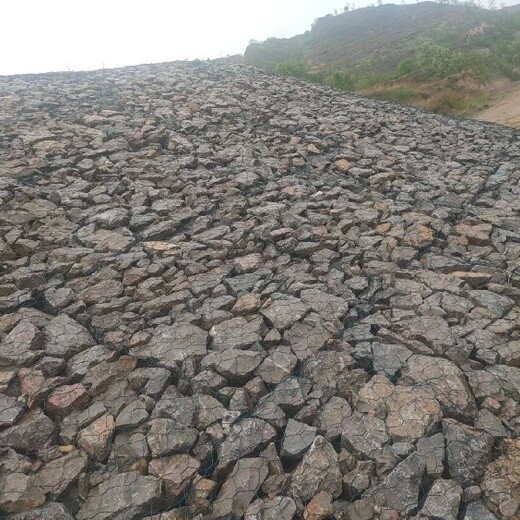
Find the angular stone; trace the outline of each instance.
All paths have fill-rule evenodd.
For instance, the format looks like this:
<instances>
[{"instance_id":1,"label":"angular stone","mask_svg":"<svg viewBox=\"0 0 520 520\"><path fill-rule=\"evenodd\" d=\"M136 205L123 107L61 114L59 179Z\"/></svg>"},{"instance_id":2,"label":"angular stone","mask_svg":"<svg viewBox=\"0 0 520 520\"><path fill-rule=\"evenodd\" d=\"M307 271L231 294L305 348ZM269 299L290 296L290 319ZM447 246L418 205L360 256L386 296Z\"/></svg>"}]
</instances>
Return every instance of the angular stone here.
<instances>
[{"instance_id":1,"label":"angular stone","mask_svg":"<svg viewBox=\"0 0 520 520\"><path fill-rule=\"evenodd\" d=\"M341 485L342 476L339 467L338 460L338 456L331 444L323 437L317 436L309 449L305 454L301 462L293 472L290 478L288 493L296 500L308 501L314 496L321 491L328 491L335 499L341 494Z\"/></svg>"},{"instance_id":2,"label":"angular stone","mask_svg":"<svg viewBox=\"0 0 520 520\"><path fill-rule=\"evenodd\" d=\"M210 336L212 339L212 348L215 350L243 349L261 340L259 322L256 320L249 322L242 317L236 317L213 326L210 331Z\"/></svg>"},{"instance_id":3,"label":"angular stone","mask_svg":"<svg viewBox=\"0 0 520 520\"><path fill-rule=\"evenodd\" d=\"M268 498L255 500L248 508L245 513L244 520L293 520L297 510L295 502L292 498L283 496L278 496L271 499Z\"/></svg>"},{"instance_id":4,"label":"angular stone","mask_svg":"<svg viewBox=\"0 0 520 520\"><path fill-rule=\"evenodd\" d=\"M358 393L368 378L366 371L362 369L353 369L351 368L354 363L354 359L347 352L325 351L320 351L313 356L308 358L302 363L301 370L301 376L308 379L313 383L314 389L320 389L327 396L337 395L346 399L351 399Z\"/></svg>"},{"instance_id":5,"label":"angular stone","mask_svg":"<svg viewBox=\"0 0 520 520\"><path fill-rule=\"evenodd\" d=\"M402 324L404 325L403 336L409 339L413 339L422 341L436 353L442 355L447 350L455 345L454 337L447 321L440 317L421 317L414 318Z\"/></svg>"},{"instance_id":6,"label":"angular stone","mask_svg":"<svg viewBox=\"0 0 520 520\"><path fill-rule=\"evenodd\" d=\"M427 495L424 505L421 510L421 515L437 518L444 520L457 520L462 494L462 489L459 484L452 480L437 479L434 483Z\"/></svg>"},{"instance_id":7,"label":"angular stone","mask_svg":"<svg viewBox=\"0 0 520 520\"><path fill-rule=\"evenodd\" d=\"M352 414L352 410L348 402L344 399L339 397L333 396L321 407L316 416L314 424L322 435L330 442L332 442L341 436L346 426L348 420Z\"/></svg>"},{"instance_id":8,"label":"angular stone","mask_svg":"<svg viewBox=\"0 0 520 520\"><path fill-rule=\"evenodd\" d=\"M161 457L176 452L181 452L189 450L197 442L198 432L193 428L188 428L174 420L163 418L155 419L150 422L150 429L147 435L147 441L153 457Z\"/></svg>"},{"instance_id":9,"label":"angular stone","mask_svg":"<svg viewBox=\"0 0 520 520\"><path fill-rule=\"evenodd\" d=\"M474 502L469 504L468 505L465 515L463 520L498 520L498 518L487 509L482 503L478 502Z\"/></svg>"},{"instance_id":10,"label":"angular stone","mask_svg":"<svg viewBox=\"0 0 520 520\"><path fill-rule=\"evenodd\" d=\"M315 496L306 506L303 515L305 520L325 520L326 518L330 518L333 512L332 499L331 495L327 492L322 491Z\"/></svg>"},{"instance_id":11,"label":"angular stone","mask_svg":"<svg viewBox=\"0 0 520 520\"><path fill-rule=\"evenodd\" d=\"M461 370L449 360L420 355L412 355L402 369L402 381L411 385L415 384L433 391L434 396L440 404L445 415L449 417L473 420L476 415L476 405Z\"/></svg>"},{"instance_id":12,"label":"angular stone","mask_svg":"<svg viewBox=\"0 0 520 520\"><path fill-rule=\"evenodd\" d=\"M141 359L145 359L154 360L168 368L177 368L178 363L182 362L186 358L206 355L207 351L206 347L208 336L207 332L193 325L186 323L177 323L171 326L161 325L156 329L152 338L147 344L131 349L132 354Z\"/></svg>"},{"instance_id":13,"label":"angular stone","mask_svg":"<svg viewBox=\"0 0 520 520\"><path fill-rule=\"evenodd\" d=\"M38 351L44 349L44 338L42 333L29 320L21 320L13 329L0 343L0 365L5 366L22 366L30 363L37 359L40 355Z\"/></svg>"},{"instance_id":14,"label":"angular stone","mask_svg":"<svg viewBox=\"0 0 520 520\"><path fill-rule=\"evenodd\" d=\"M90 368L97 364L109 359L112 355L111 351L103 345L96 345L77 354L70 359L67 364L67 371L71 379L75 381L79 381L86 375Z\"/></svg>"},{"instance_id":15,"label":"angular stone","mask_svg":"<svg viewBox=\"0 0 520 520\"><path fill-rule=\"evenodd\" d=\"M39 409L36 409L27 413L14 425L0 432L0 446L7 446L25 452L32 452L49 446L52 444L56 430L54 423Z\"/></svg>"},{"instance_id":16,"label":"angular stone","mask_svg":"<svg viewBox=\"0 0 520 520\"><path fill-rule=\"evenodd\" d=\"M113 434L115 430L115 422L112 415L103 415L88 426L79 432L77 444L90 456L100 462L106 460L110 452L111 442Z\"/></svg>"},{"instance_id":17,"label":"angular stone","mask_svg":"<svg viewBox=\"0 0 520 520\"><path fill-rule=\"evenodd\" d=\"M109 467L115 467L120 472L125 472L134 469L149 458L149 450L145 435L140 432L133 433L131 432L120 432L115 436L109 460Z\"/></svg>"},{"instance_id":18,"label":"angular stone","mask_svg":"<svg viewBox=\"0 0 520 520\"><path fill-rule=\"evenodd\" d=\"M152 476L142 476L132 471L111 476L92 490L76 516L77 520L106 520L116 518L132 520L138 520L144 517L155 506L160 502L162 488L161 480Z\"/></svg>"},{"instance_id":19,"label":"angular stone","mask_svg":"<svg viewBox=\"0 0 520 520\"><path fill-rule=\"evenodd\" d=\"M485 308L493 317L498 318L502 317L513 308L514 300L506 296L497 294L493 292L485 290L472 290L468 292L468 296L475 304Z\"/></svg>"},{"instance_id":20,"label":"angular stone","mask_svg":"<svg viewBox=\"0 0 520 520\"><path fill-rule=\"evenodd\" d=\"M379 505L397 511L403 515L407 515L412 511L417 508L419 500L419 494L422 482L422 478L425 467L424 463L417 454L413 453L396 467L384 480L382 483L369 490L368 495L373 496Z\"/></svg>"},{"instance_id":21,"label":"angular stone","mask_svg":"<svg viewBox=\"0 0 520 520\"><path fill-rule=\"evenodd\" d=\"M424 438L420 438L417 443L417 455L424 461L427 473L434 478L441 478L444 472L445 445L443 433L438 433L430 437Z\"/></svg>"},{"instance_id":22,"label":"angular stone","mask_svg":"<svg viewBox=\"0 0 520 520\"><path fill-rule=\"evenodd\" d=\"M284 339L289 342L292 351L299 360L303 360L311 356L326 345L327 342L331 337L328 331L319 323L313 326L306 323L295 323L284 335Z\"/></svg>"},{"instance_id":23,"label":"angular stone","mask_svg":"<svg viewBox=\"0 0 520 520\"><path fill-rule=\"evenodd\" d=\"M275 439L277 435L276 430L266 422L260 419L251 418L247 418L233 424L231 431L219 447L218 451L219 467L226 467L233 462L252 453Z\"/></svg>"},{"instance_id":24,"label":"angular stone","mask_svg":"<svg viewBox=\"0 0 520 520\"><path fill-rule=\"evenodd\" d=\"M486 467L482 487L484 494L485 504L500 517L511 518L516 518L520 509L520 439L509 439L504 442L504 453Z\"/></svg>"},{"instance_id":25,"label":"angular stone","mask_svg":"<svg viewBox=\"0 0 520 520\"><path fill-rule=\"evenodd\" d=\"M9 397L2 393L0 396L0 428L3 428L7 426L12 426L24 411L24 405L19 400L12 397Z\"/></svg>"},{"instance_id":26,"label":"angular stone","mask_svg":"<svg viewBox=\"0 0 520 520\"><path fill-rule=\"evenodd\" d=\"M42 489L35 484L34 480L30 476L20 472L13 472L1 480L0 485L0 511L7 513L19 513L36 508L45 503L45 495Z\"/></svg>"},{"instance_id":27,"label":"angular stone","mask_svg":"<svg viewBox=\"0 0 520 520\"><path fill-rule=\"evenodd\" d=\"M163 458L153 459L149 465L149 474L158 477L163 481L164 493L168 500L177 500L184 497L185 494L200 466L200 462L186 453Z\"/></svg>"},{"instance_id":28,"label":"angular stone","mask_svg":"<svg viewBox=\"0 0 520 520\"><path fill-rule=\"evenodd\" d=\"M226 378L230 381L239 382L249 378L253 375L255 370L260 364L264 357L259 352L231 349L216 353L211 353L204 357L201 364L202 368L206 369L211 368Z\"/></svg>"},{"instance_id":29,"label":"angular stone","mask_svg":"<svg viewBox=\"0 0 520 520\"><path fill-rule=\"evenodd\" d=\"M308 381L301 378L288 377L275 387L273 391L260 400L259 404L271 403L277 405L283 410L289 413L295 413L304 405L311 386Z\"/></svg>"},{"instance_id":30,"label":"angular stone","mask_svg":"<svg viewBox=\"0 0 520 520\"><path fill-rule=\"evenodd\" d=\"M297 357L294 355L289 347L281 345L281 346L270 349L269 354L257 368L255 374L262 378L265 383L272 384L277 384L287 377L290 376L297 363Z\"/></svg>"},{"instance_id":31,"label":"angular stone","mask_svg":"<svg viewBox=\"0 0 520 520\"><path fill-rule=\"evenodd\" d=\"M483 391L490 391L490 396L493 390L502 390L505 395L515 400L520 400L520 368L501 365L496 365L487 368L487 371L491 377L484 380L488 383Z\"/></svg>"},{"instance_id":32,"label":"angular stone","mask_svg":"<svg viewBox=\"0 0 520 520\"><path fill-rule=\"evenodd\" d=\"M374 342L371 347L372 353L371 357L373 368L378 374L383 374L389 377L394 377L401 369L405 364L407 360L411 357L412 353L407 349L398 345Z\"/></svg>"},{"instance_id":33,"label":"angular stone","mask_svg":"<svg viewBox=\"0 0 520 520\"><path fill-rule=\"evenodd\" d=\"M145 402L140 400L138 400L131 403L121 410L116 419L115 425L117 429L131 429L146 421L149 416Z\"/></svg>"},{"instance_id":34,"label":"angular stone","mask_svg":"<svg viewBox=\"0 0 520 520\"><path fill-rule=\"evenodd\" d=\"M44 330L46 341L45 351L49 355L67 359L95 344L94 340L88 331L81 325L64 313L52 319L45 327Z\"/></svg>"},{"instance_id":35,"label":"angular stone","mask_svg":"<svg viewBox=\"0 0 520 520\"><path fill-rule=\"evenodd\" d=\"M356 455L363 458L375 458L380 454L382 449L390 440L384 421L372 415L359 414L355 414L343 422L343 429L341 437L341 445Z\"/></svg>"},{"instance_id":36,"label":"angular stone","mask_svg":"<svg viewBox=\"0 0 520 520\"><path fill-rule=\"evenodd\" d=\"M349 306L347 301L340 297L336 296L315 288L303 290L300 295L302 301L311 307L311 309L323 317L325 320L338 319L342 318L348 311Z\"/></svg>"},{"instance_id":37,"label":"angular stone","mask_svg":"<svg viewBox=\"0 0 520 520\"><path fill-rule=\"evenodd\" d=\"M316 435L316 428L294 420L289 418L284 434L281 452L281 457L293 458L297 458L301 456L313 442Z\"/></svg>"},{"instance_id":38,"label":"angular stone","mask_svg":"<svg viewBox=\"0 0 520 520\"><path fill-rule=\"evenodd\" d=\"M267 318L274 326L277 330L282 331L288 328L305 316L309 312L310 307L299 299L292 297L285 297L287 298L273 300L270 306L260 310L261 314Z\"/></svg>"},{"instance_id":39,"label":"angular stone","mask_svg":"<svg viewBox=\"0 0 520 520\"><path fill-rule=\"evenodd\" d=\"M46 401L46 409L48 414L52 417L63 417L70 414L73 410L81 408L87 404L89 397L86 390L82 384L76 384L72 385L67 385L59 387L50 394Z\"/></svg>"},{"instance_id":40,"label":"angular stone","mask_svg":"<svg viewBox=\"0 0 520 520\"><path fill-rule=\"evenodd\" d=\"M446 455L450 476L463 486L467 486L477 484L484 474L486 466L491 459L491 452L494 442L493 437L486 433L470 426L465 425L451 419L445 419L443 422L443 431L446 442Z\"/></svg>"},{"instance_id":41,"label":"angular stone","mask_svg":"<svg viewBox=\"0 0 520 520\"><path fill-rule=\"evenodd\" d=\"M211 518L215 520L222 520L233 517L238 518L242 517L262 484L268 476L268 464L266 460L262 458L244 458L236 462L230 475L223 485L213 505Z\"/></svg>"},{"instance_id":42,"label":"angular stone","mask_svg":"<svg viewBox=\"0 0 520 520\"><path fill-rule=\"evenodd\" d=\"M420 224L416 224L407 229L405 235L403 239L403 244L407 246L413 247L415 249L421 249L427 247L432 244L434 239L433 230L425 226Z\"/></svg>"},{"instance_id":43,"label":"angular stone","mask_svg":"<svg viewBox=\"0 0 520 520\"><path fill-rule=\"evenodd\" d=\"M36 509L32 509L29 511L11 516L9 520L74 520L74 518L63 504L56 502L52 502Z\"/></svg>"},{"instance_id":44,"label":"angular stone","mask_svg":"<svg viewBox=\"0 0 520 520\"><path fill-rule=\"evenodd\" d=\"M396 386L393 393L386 402L388 413L386 420L386 424L389 435L395 440L409 440L414 441L429 434L439 423L442 418L442 411L440 405L433 396L433 392L419 389L412 387Z\"/></svg>"},{"instance_id":45,"label":"angular stone","mask_svg":"<svg viewBox=\"0 0 520 520\"><path fill-rule=\"evenodd\" d=\"M78 451L74 451L62 457L48 461L37 474L34 480L41 487L44 492L54 498L59 498L64 495L67 491L76 481L87 466L88 461L86 456Z\"/></svg>"}]
</instances>

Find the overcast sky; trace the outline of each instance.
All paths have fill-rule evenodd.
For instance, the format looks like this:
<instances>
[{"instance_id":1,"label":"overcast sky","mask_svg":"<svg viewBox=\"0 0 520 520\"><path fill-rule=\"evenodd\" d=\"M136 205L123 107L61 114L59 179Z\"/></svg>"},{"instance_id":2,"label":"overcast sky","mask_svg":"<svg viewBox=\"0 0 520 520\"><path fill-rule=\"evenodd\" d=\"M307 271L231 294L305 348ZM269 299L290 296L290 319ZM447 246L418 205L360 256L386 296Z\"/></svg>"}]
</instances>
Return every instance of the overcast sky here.
<instances>
[{"instance_id":1,"label":"overcast sky","mask_svg":"<svg viewBox=\"0 0 520 520\"><path fill-rule=\"evenodd\" d=\"M69 70L85 70L183 59L214 58L243 52L251 39L262 40L272 36L289 37L309 29L314 18L323 16L346 4L347 0L86 0L0 0L0 74L11 74ZM367 5L371 0L354 0L356 6ZM507 0L509 5L519 0Z\"/></svg>"}]
</instances>

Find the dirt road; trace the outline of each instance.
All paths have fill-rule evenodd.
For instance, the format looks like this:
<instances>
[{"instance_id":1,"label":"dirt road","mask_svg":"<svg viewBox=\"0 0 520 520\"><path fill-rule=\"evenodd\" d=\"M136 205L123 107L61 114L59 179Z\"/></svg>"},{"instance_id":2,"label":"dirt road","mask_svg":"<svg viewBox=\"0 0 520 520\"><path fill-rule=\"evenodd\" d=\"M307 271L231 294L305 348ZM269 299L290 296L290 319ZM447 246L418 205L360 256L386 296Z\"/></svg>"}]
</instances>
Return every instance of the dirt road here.
<instances>
[{"instance_id":1,"label":"dirt road","mask_svg":"<svg viewBox=\"0 0 520 520\"><path fill-rule=\"evenodd\" d=\"M505 125L516 127L520 127L520 84L517 82L514 88L510 89L506 92L501 94L499 98L494 102L491 107L476 115L475 118L477 119L499 123Z\"/></svg>"}]
</instances>

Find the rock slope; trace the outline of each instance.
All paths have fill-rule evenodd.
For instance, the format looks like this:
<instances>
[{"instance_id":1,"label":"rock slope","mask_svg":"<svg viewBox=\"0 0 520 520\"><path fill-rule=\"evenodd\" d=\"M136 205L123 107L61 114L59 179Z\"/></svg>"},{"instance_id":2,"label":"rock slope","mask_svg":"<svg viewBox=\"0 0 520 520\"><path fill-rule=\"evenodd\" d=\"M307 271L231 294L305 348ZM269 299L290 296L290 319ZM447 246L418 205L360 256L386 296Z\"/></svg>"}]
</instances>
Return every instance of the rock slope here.
<instances>
[{"instance_id":1,"label":"rock slope","mask_svg":"<svg viewBox=\"0 0 520 520\"><path fill-rule=\"evenodd\" d=\"M0 78L0 513L15 519L198 519L447 519L483 520L519 517L520 492L520 269L520 133L480 122L443 118L409 108L351 96L236 65L164 64L94 72Z\"/></svg>"}]
</instances>

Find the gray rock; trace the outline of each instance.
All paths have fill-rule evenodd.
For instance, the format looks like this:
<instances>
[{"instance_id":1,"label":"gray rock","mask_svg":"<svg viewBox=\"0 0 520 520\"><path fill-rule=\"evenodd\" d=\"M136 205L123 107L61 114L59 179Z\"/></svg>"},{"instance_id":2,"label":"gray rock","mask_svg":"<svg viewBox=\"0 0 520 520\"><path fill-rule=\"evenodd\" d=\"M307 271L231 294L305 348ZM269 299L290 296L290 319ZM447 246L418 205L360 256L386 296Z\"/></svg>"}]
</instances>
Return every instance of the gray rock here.
<instances>
[{"instance_id":1,"label":"gray rock","mask_svg":"<svg viewBox=\"0 0 520 520\"><path fill-rule=\"evenodd\" d=\"M480 409L476 419L475 418L474 426L479 429L484 431L496 438L506 438L510 436L509 432L504 426L500 420L492 413L488 410L482 408Z\"/></svg>"},{"instance_id":2,"label":"gray rock","mask_svg":"<svg viewBox=\"0 0 520 520\"><path fill-rule=\"evenodd\" d=\"M341 493L341 480L342 478L338 462L338 456L331 444L323 437L317 436L309 449L305 454L301 462L293 472L291 476L288 492L295 500L308 501L321 491L327 491L336 499Z\"/></svg>"},{"instance_id":3,"label":"gray rock","mask_svg":"<svg viewBox=\"0 0 520 520\"><path fill-rule=\"evenodd\" d=\"M32 452L50 446L53 442L56 431L55 425L41 410L37 408L24 415L16 424L0 432L0 446L5 446L25 452Z\"/></svg>"},{"instance_id":4,"label":"gray rock","mask_svg":"<svg viewBox=\"0 0 520 520\"><path fill-rule=\"evenodd\" d=\"M291 497L279 496L271 499L268 498L255 500L248 508L245 513L244 520L293 520L297 510L295 502Z\"/></svg>"},{"instance_id":5,"label":"gray rock","mask_svg":"<svg viewBox=\"0 0 520 520\"><path fill-rule=\"evenodd\" d=\"M454 363L445 359L413 354L402 369L403 382L414 384L432 391L442 408L445 415L449 417L473 420L477 412L474 399L461 371Z\"/></svg>"},{"instance_id":6,"label":"gray rock","mask_svg":"<svg viewBox=\"0 0 520 520\"><path fill-rule=\"evenodd\" d=\"M4 394L0 394L0 428L8 426L12 426L24 411L24 407L22 403L18 400L12 397L9 397Z\"/></svg>"},{"instance_id":7,"label":"gray rock","mask_svg":"<svg viewBox=\"0 0 520 520\"><path fill-rule=\"evenodd\" d=\"M464 518L464 520L498 520L498 518L485 507L482 503L478 502L474 502L469 504L468 505Z\"/></svg>"},{"instance_id":8,"label":"gray rock","mask_svg":"<svg viewBox=\"0 0 520 520\"><path fill-rule=\"evenodd\" d=\"M272 323L274 327L280 331L287 329L306 315L310 310L310 306L309 306L298 299L293 297L284 297L286 298L273 300L270 306L259 311Z\"/></svg>"},{"instance_id":9,"label":"gray rock","mask_svg":"<svg viewBox=\"0 0 520 520\"><path fill-rule=\"evenodd\" d=\"M132 471L111 476L92 490L76 516L77 520L101 520L113 518L121 518L137 520L146 515L152 508L158 504L161 497L162 485L160 479L152 476L142 476Z\"/></svg>"},{"instance_id":10,"label":"gray rock","mask_svg":"<svg viewBox=\"0 0 520 520\"><path fill-rule=\"evenodd\" d=\"M501 295L485 290L472 290L468 292L468 297L476 304L485 308L493 317L498 318L502 317L511 310L514 304L514 300L506 296Z\"/></svg>"},{"instance_id":11,"label":"gray rock","mask_svg":"<svg viewBox=\"0 0 520 520\"><path fill-rule=\"evenodd\" d=\"M205 369L213 369L220 374L232 382L242 382L252 377L256 368L260 365L264 356L258 352L252 351L245 351L233 349L229 349L222 352L211 353L204 357L201 363L201 367Z\"/></svg>"},{"instance_id":12,"label":"gray rock","mask_svg":"<svg viewBox=\"0 0 520 520\"><path fill-rule=\"evenodd\" d=\"M375 342L371 344L372 356L371 356L373 368L378 374L383 374L389 377L394 377L401 369L412 354L409 350L398 345Z\"/></svg>"},{"instance_id":13,"label":"gray rock","mask_svg":"<svg viewBox=\"0 0 520 520\"><path fill-rule=\"evenodd\" d=\"M418 507L419 496L425 464L418 455L414 453L407 458L402 462L386 477L382 483L376 486L367 492L368 496L374 496L377 503L381 506L398 511L402 514L406 515Z\"/></svg>"},{"instance_id":14,"label":"gray rock","mask_svg":"<svg viewBox=\"0 0 520 520\"><path fill-rule=\"evenodd\" d=\"M146 435L140 432L133 433L129 432L120 432L115 436L109 460L109 467L115 467L120 472L130 471L138 463L147 459L150 451L146 439Z\"/></svg>"},{"instance_id":15,"label":"gray rock","mask_svg":"<svg viewBox=\"0 0 520 520\"><path fill-rule=\"evenodd\" d=\"M277 384L290 375L295 367L298 359L292 352L290 348L284 345L270 349L268 355L258 367L255 372L265 383L272 384Z\"/></svg>"},{"instance_id":16,"label":"gray rock","mask_svg":"<svg viewBox=\"0 0 520 520\"><path fill-rule=\"evenodd\" d=\"M319 322L315 326L305 323L295 323L284 335L284 339L288 341L293 352L299 360L303 360L313 355L325 346L330 338L330 334Z\"/></svg>"},{"instance_id":17,"label":"gray rock","mask_svg":"<svg viewBox=\"0 0 520 520\"><path fill-rule=\"evenodd\" d=\"M21 513L25 511L33 509L42 505L45 501L45 495L42 489L36 485L32 477L21 472L15 471L3 477L0 482L0 510L5 513Z\"/></svg>"},{"instance_id":18,"label":"gray rock","mask_svg":"<svg viewBox=\"0 0 520 520\"><path fill-rule=\"evenodd\" d=\"M347 301L342 298L316 288L303 290L300 295L302 301L309 306L326 320L342 318L348 311L349 306Z\"/></svg>"},{"instance_id":19,"label":"gray rock","mask_svg":"<svg viewBox=\"0 0 520 520\"><path fill-rule=\"evenodd\" d=\"M40 486L44 492L54 498L61 498L75 482L87 466L88 461L86 456L78 450L71 453L47 462L34 478L34 482Z\"/></svg>"},{"instance_id":20,"label":"gray rock","mask_svg":"<svg viewBox=\"0 0 520 520\"><path fill-rule=\"evenodd\" d=\"M10 516L10 520L74 520L74 518L63 504L55 502L51 502L39 508L29 511Z\"/></svg>"},{"instance_id":21,"label":"gray rock","mask_svg":"<svg viewBox=\"0 0 520 520\"><path fill-rule=\"evenodd\" d=\"M223 520L232 517L242 517L245 513L260 487L268 475L268 464L266 460L262 458L243 458L236 462L230 475L223 485L213 505L211 517L212 520Z\"/></svg>"},{"instance_id":22,"label":"gray rock","mask_svg":"<svg viewBox=\"0 0 520 520\"><path fill-rule=\"evenodd\" d=\"M380 454L383 447L390 442L390 438L387 432L386 426L384 421L372 415L359 414L355 414L343 422L343 429L341 437L341 442L342 446L353 452L357 456L364 458L375 458Z\"/></svg>"},{"instance_id":23,"label":"gray rock","mask_svg":"<svg viewBox=\"0 0 520 520\"><path fill-rule=\"evenodd\" d=\"M213 326L210 331L210 336L212 340L212 348L215 350L242 349L246 348L261 340L261 324L257 319L249 322L243 317L238 317L223 321Z\"/></svg>"},{"instance_id":24,"label":"gray rock","mask_svg":"<svg viewBox=\"0 0 520 520\"><path fill-rule=\"evenodd\" d=\"M452 480L437 479L433 484L427 496L424 504L421 510L421 514L428 517L438 518L444 520L457 520L462 494L462 488L459 484Z\"/></svg>"},{"instance_id":25,"label":"gray rock","mask_svg":"<svg viewBox=\"0 0 520 520\"><path fill-rule=\"evenodd\" d=\"M131 429L146 421L149 415L148 413L146 404L142 400L137 400L123 408L116 418L116 422L115 424L117 429Z\"/></svg>"},{"instance_id":26,"label":"gray rock","mask_svg":"<svg viewBox=\"0 0 520 520\"><path fill-rule=\"evenodd\" d=\"M147 435L147 441L153 457L159 457L171 454L175 452L181 452L189 450L197 442L198 434L197 430L193 428L189 428L172 419L159 418L153 419L150 423L150 428Z\"/></svg>"},{"instance_id":27,"label":"gray rock","mask_svg":"<svg viewBox=\"0 0 520 520\"><path fill-rule=\"evenodd\" d=\"M14 365L19 366L29 364L37 359L41 354L39 351L44 348L44 337L37 327L27 320L21 320L13 329L0 343L0 365L5 366L10 366Z\"/></svg>"},{"instance_id":28,"label":"gray rock","mask_svg":"<svg viewBox=\"0 0 520 520\"><path fill-rule=\"evenodd\" d=\"M252 418L246 418L233 424L231 431L218 448L219 467L226 467L231 463L235 461L251 454L256 450L265 446L276 438L277 434L275 429L266 422L260 419Z\"/></svg>"},{"instance_id":29,"label":"gray rock","mask_svg":"<svg viewBox=\"0 0 520 520\"><path fill-rule=\"evenodd\" d=\"M302 378L288 377L275 387L273 391L260 400L259 404L272 403L278 406L287 413L295 413L304 406L308 394L311 387L310 383Z\"/></svg>"},{"instance_id":30,"label":"gray rock","mask_svg":"<svg viewBox=\"0 0 520 520\"><path fill-rule=\"evenodd\" d=\"M338 439L343 432L347 424L348 420L352 414L352 410L348 402L344 399L339 397L333 396L321 407L316 416L314 424L325 438L330 442Z\"/></svg>"},{"instance_id":31,"label":"gray rock","mask_svg":"<svg viewBox=\"0 0 520 520\"><path fill-rule=\"evenodd\" d=\"M193 325L186 323L177 323L170 326L162 325L157 328L151 340L143 346L132 349L132 354L141 359L147 359L154 360L168 368L176 369L179 363L185 359L194 356L204 356L207 352L207 347L208 334L203 330Z\"/></svg>"},{"instance_id":32,"label":"gray rock","mask_svg":"<svg viewBox=\"0 0 520 520\"><path fill-rule=\"evenodd\" d=\"M493 376L491 379L496 385L505 395L515 400L520 400L520 368L501 365L495 365L497 366L488 367L487 372ZM495 390L490 388L490 391Z\"/></svg>"},{"instance_id":33,"label":"gray rock","mask_svg":"<svg viewBox=\"0 0 520 520\"><path fill-rule=\"evenodd\" d=\"M148 469L150 475L160 478L163 484L163 490L165 495L168 500L178 500L186 495L187 489L190 485L200 466L200 462L186 453L157 459L153 459L150 463Z\"/></svg>"},{"instance_id":34,"label":"gray rock","mask_svg":"<svg viewBox=\"0 0 520 520\"><path fill-rule=\"evenodd\" d=\"M449 472L451 477L465 487L479 482L483 475L487 464L491 459L491 452L494 441L492 436L487 433L457 422L451 419L447 419L443 421L443 431L446 442L446 455Z\"/></svg>"},{"instance_id":35,"label":"gray rock","mask_svg":"<svg viewBox=\"0 0 520 520\"><path fill-rule=\"evenodd\" d=\"M443 433L438 433L433 436L419 439L417 443L417 448L416 450L419 457L424 461L427 473L434 478L439 478L444 474L445 443Z\"/></svg>"},{"instance_id":36,"label":"gray rock","mask_svg":"<svg viewBox=\"0 0 520 520\"><path fill-rule=\"evenodd\" d=\"M395 440L409 440L414 441L429 434L437 427L443 416L440 405L434 397L434 392L430 389L418 389L414 387L396 386L393 392L386 402L387 410L386 424L389 435Z\"/></svg>"},{"instance_id":37,"label":"gray rock","mask_svg":"<svg viewBox=\"0 0 520 520\"><path fill-rule=\"evenodd\" d=\"M293 458L297 458L301 456L313 442L316 435L316 428L294 420L289 418L284 434L281 452L281 457Z\"/></svg>"},{"instance_id":38,"label":"gray rock","mask_svg":"<svg viewBox=\"0 0 520 520\"><path fill-rule=\"evenodd\" d=\"M47 354L52 356L61 357L67 359L95 344L94 340L88 331L81 325L67 315L63 314L54 318L45 326L44 330L46 341L45 349Z\"/></svg>"}]
</instances>

